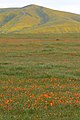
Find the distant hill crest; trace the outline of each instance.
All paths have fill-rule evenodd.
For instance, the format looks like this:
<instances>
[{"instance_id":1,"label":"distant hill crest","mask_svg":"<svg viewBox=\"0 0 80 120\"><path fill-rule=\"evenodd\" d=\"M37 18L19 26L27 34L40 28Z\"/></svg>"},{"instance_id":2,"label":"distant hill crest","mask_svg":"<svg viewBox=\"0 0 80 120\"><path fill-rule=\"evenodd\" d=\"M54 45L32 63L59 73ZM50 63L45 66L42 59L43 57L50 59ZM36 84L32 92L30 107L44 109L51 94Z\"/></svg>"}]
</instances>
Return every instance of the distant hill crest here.
<instances>
[{"instance_id":1,"label":"distant hill crest","mask_svg":"<svg viewBox=\"0 0 80 120\"><path fill-rule=\"evenodd\" d=\"M23 8L14 8L0 9L0 33L18 33L22 34L33 33L45 33L43 34L51 33L49 34L54 33L80 33L80 15L67 12L64 12L56 10L49 9L44 7L33 4L30 4L30 5L22 7Z\"/></svg>"}]
</instances>

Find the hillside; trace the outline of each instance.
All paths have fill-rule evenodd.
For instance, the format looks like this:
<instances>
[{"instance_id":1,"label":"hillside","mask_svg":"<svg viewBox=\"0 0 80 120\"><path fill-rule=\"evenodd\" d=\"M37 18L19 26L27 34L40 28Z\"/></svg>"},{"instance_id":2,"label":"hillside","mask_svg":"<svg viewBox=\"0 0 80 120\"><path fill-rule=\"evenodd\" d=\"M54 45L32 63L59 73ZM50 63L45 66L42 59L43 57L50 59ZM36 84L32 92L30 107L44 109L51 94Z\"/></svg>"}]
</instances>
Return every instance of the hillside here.
<instances>
[{"instance_id":1,"label":"hillside","mask_svg":"<svg viewBox=\"0 0 80 120\"><path fill-rule=\"evenodd\" d=\"M8 8L0 9L0 34L5 33L3 34L8 33L18 33L22 34L33 33L79 33L80 31L80 15L71 13L65 12L54 10L39 6L35 5L30 5L26 6L22 8Z\"/></svg>"}]
</instances>

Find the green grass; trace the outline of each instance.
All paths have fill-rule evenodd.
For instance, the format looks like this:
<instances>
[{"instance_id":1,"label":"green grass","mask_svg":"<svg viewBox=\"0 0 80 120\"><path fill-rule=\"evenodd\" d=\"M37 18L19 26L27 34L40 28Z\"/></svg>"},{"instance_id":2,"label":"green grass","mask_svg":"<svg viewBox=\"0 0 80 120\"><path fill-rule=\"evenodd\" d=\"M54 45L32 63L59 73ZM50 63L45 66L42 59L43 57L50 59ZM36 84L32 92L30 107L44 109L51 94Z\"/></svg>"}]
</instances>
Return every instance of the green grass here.
<instances>
[{"instance_id":1,"label":"green grass","mask_svg":"<svg viewBox=\"0 0 80 120\"><path fill-rule=\"evenodd\" d=\"M70 36L66 34L66 36L62 35L57 36L56 33L50 40L49 35L47 40L44 35L35 37L35 35L25 35L23 37L24 39L18 37L22 36L17 35L14 37L12 39L10 35L4 38L4 35L0 35L0 89L0 120L79 120L80 118L80 113L79 115L80 109L80 41L79 34L74 34L73 37L70 33ZM32 36L35 38L37 39L33 39L32 40Z\"/></svg>"},{"instance_id":2,"label":"green grass","mask_svg":"<svg viewBox=\"0 0 80 120\"><path fill-rule=\"evenodd\" d=\"M43 40L49 39L50 39L50 40L54 38L54 40L60 41L58 40L63 41L64 39L72 41L70 40L80 40L80 33L59 33L51 34L53 33L49 34L50 33L46 34L48 33L42 34L33 34L29 33L31 34L0 34L0 38L13 38L22 39L20 38L25 39L25 38L28 39L43 39L41 40L45 39Z\"/></svg>"}]
</instances>

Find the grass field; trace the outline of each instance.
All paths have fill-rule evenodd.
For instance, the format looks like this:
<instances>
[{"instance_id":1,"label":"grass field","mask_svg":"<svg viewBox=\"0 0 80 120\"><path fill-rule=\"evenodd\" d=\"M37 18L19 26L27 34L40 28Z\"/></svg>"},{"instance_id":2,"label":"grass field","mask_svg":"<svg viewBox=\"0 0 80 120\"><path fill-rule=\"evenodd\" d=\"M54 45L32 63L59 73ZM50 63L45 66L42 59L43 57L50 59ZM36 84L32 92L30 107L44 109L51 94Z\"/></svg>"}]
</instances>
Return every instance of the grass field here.
<instances>
[{"instance_id":1,"label":"grass field","mask_svg":"<svg viewBox=\"0 0 80 120\"><path fill-rule=\"evenodd\" d=\"M0 38L0 120L80 120L80 38L78 37L73 37L74 39L70 38L70 39L66 37L65 39L59 36L59 39L53 38L55 39L38 39L29 39L23 38L25 39L9 38Z\"/></svg>"}]
</instances>

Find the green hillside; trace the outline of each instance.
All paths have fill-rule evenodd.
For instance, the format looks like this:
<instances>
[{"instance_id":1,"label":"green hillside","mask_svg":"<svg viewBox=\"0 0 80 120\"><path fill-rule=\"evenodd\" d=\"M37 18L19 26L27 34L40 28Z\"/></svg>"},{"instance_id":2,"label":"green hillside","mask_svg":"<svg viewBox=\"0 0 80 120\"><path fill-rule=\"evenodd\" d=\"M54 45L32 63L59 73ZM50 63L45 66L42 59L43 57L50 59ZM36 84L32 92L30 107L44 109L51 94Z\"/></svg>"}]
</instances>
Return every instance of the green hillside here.
<instances>
[{"instance_id":1,"label":"green hillside","mask_svg":"<svg viewBox=\"0 0 80 120\"><path fill-rule=\"evenodd\" d=\"M26 6L22 8L6 8L0 9L0 34L5 33L3 34L10 33L18 33L22 34L33 33L44 33L42 34L47 33L80 33L80 15L71 13L65 12L54 10L39 6L35 5L30 5Z\"/></svg>"}]
</instances>

